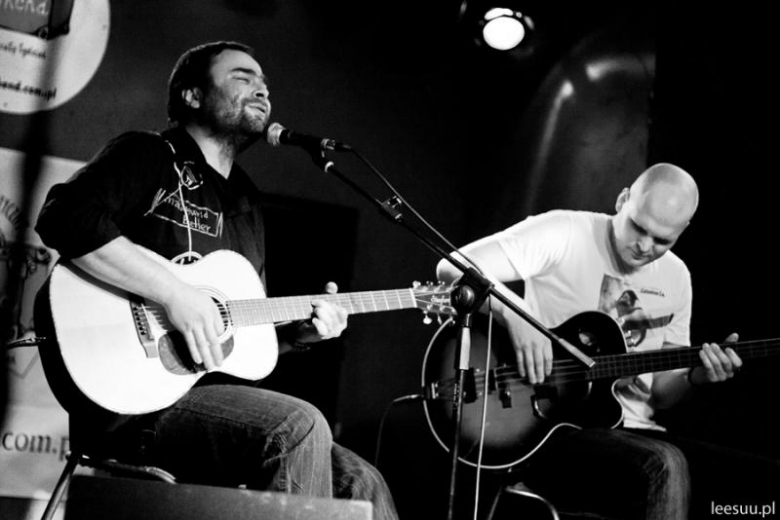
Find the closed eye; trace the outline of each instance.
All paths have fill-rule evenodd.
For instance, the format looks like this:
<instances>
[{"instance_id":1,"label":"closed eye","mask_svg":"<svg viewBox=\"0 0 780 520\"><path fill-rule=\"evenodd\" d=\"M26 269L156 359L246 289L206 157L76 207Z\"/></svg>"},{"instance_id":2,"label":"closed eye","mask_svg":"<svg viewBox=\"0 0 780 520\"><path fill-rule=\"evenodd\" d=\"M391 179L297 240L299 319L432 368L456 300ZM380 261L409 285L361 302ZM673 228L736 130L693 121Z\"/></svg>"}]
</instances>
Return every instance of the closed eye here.
<instances>
[{"instance_id":1,"label":"closed eye","mask_svg":"<svg viewBox=\"0 0 780 520\"><path fill-rule=\"evenodd\" d=\"M672 239L663 238L651 235L648 231L631 218L630 220L631 224L636 233L645 236L650 236L654 243L660 246L667 246L673 243Z\"/></svg>"}]
</instances>

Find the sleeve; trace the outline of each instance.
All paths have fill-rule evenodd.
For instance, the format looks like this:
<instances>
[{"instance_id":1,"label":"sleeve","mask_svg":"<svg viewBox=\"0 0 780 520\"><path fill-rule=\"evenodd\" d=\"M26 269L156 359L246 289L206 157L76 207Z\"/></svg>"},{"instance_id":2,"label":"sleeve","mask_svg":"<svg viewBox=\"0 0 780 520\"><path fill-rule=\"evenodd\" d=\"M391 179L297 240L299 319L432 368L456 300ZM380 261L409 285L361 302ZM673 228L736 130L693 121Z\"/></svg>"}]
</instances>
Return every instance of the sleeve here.
<instances>
[{"instance_id":1,"label":"sleeve","mask_svg":"<svg viewBox=\"0 0 780 520\"><path fill-rule=\"evenodd\" d=\"M572 226L571 215L564 211L557 210L530 217L494 235L493 238L505 253L509 261L521 279L527 280L549 271L561 260L569 244Z\"/></svg>"},{"instance_id":2,"label":"sleeve","mask_svg":"<svg viewBox=\"0 0 780 520\"><path fill-rule=\"evenodd\" d=\"M66 182L52 187L47 196L35 227L45 245L57 250L63 258L74 258L91 252L123 234L122 230L134 219L142 217L160 184L160 180L172 163L171 151L159 136L151 132L132 132L121 135L109 142L91 161Z\"/></svg>"},{"instance_id":3,"label":"sleeve","mask_svg":"<svg viewBox=\"0 0 780 520\"><path fill-rule=\"evenodd\" d=\"M691 342L690 331L690 327L692 312L692 285L690 272L684 264L680 260L681 268L677 286L679 288L678 299L679 297L678 311L674 313L672 320L669 325L665 330L664 344L669 343L682 346L690 346Z\"/></svg>"}]
</instances>

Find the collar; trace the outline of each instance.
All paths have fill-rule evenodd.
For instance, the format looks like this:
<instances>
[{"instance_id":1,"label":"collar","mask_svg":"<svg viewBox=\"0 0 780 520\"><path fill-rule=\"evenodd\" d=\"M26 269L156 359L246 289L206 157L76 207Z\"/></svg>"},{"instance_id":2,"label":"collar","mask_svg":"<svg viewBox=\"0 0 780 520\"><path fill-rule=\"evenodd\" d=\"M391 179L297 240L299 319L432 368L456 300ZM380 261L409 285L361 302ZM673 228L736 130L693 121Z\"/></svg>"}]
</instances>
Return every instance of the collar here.
<instances>
[{"instance_id":1,"label":"collar","mask_svg":"<svg viewBox=\"0 0 780 520\"><path fill-rule=\"evenodd\" d=\"M227 180L209 165L195 139L181 126L175 126L162 131L161 135L171 143L175 148L178 161L191 161L199 171L207 173L234 187L234 192L251 204L257 204L260 199L260 193L256 186L246 172L235 161L232 167Z\"/></svg>"},{"instance_id":2,"label":"collar","mask_svg":"<svg viewBox=\"0 0 780 520\"><path fill-rule=\"evenodd\" d=\"M205 157L196 142L183 127L177 126L165 130L161 134L163 138L167 140L174 146L178 160L185 161L190 161L196 164L198 168L206 168L213 171L213 169L206 161Z\"/></svg>"}]
</instances>

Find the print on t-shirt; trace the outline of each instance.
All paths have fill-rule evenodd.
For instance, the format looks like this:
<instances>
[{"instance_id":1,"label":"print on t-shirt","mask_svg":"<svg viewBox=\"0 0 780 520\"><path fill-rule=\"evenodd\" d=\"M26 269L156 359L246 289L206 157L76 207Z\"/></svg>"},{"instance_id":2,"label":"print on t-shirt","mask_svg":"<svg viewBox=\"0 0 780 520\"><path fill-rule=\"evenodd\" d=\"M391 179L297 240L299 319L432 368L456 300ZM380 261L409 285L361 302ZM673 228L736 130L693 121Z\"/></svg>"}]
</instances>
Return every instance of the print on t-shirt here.
<instances>
[{"instance_id":1,"label":"print on t-shirt","mask_svg":"<svg viewBox=\"0 0 780 520\"><path fill-rule=\"evenodd\" d=\"M667 326L671 321L674 315L654 316L643 308L639 294L652 294L663 298L663 294L643 288L634 288L626 281L605 274L601 285L598 310L607 313L616 319L620 325L629 348L637 347L645 340L648 330Z\"/></svg>"},{"instance_id":2,"label":"print on t-shirt","mask_svg":"<svg viewBox=\"0 0 780 520\"><path fill-rule=\"evenodd\" d=\"M197 206L185 200L186 208L186 219L182 207L182 198L177 190L168 193L161 188L156 195L147 214L185 228L189 227L193 231L213 237L218 237L222 236L223 220L223 214L207 208Z\"/></svg>"}]
</instances>

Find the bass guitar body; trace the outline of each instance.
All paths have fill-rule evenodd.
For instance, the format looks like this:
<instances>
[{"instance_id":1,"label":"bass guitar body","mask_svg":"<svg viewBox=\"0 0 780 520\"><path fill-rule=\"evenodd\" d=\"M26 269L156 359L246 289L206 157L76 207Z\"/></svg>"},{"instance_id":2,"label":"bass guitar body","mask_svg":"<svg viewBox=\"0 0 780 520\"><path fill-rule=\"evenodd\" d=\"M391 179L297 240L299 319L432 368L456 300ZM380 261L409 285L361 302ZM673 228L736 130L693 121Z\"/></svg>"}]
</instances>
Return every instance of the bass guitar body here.
<instances>
[{"instance_id":1,"label":"bass guitar body","mask_svg":"<svg viewBox=\"0 0 780 520\"><path fill-rule=\"evenodd\" d=\"M587 376L587 368L563 349L554 350L554 366L552 374L541 384L532 385L519 376L515 354L506 329L496 324L492 327L490 349L488 349L488 318L476 314L471 330L470 365L463 388L464 399L460 437L459 457L462 462L490 469L507 469L523 461L535 452L555 430L562 427L617 426L622 422L622 409L613 392L615 379L590 380ZM424 402L426 417L436 440L448 451L453 438L455 356L457 352L458 328L449 319L437 332L428 347L423 366L423 384L433 397ZM614 318L599 312L586 312L577 315L553 330L559 336L569 341L591 357L626 353L626 345L622 331Z\"/></svg>"}]
</instances>

